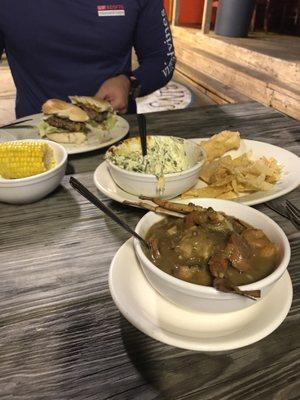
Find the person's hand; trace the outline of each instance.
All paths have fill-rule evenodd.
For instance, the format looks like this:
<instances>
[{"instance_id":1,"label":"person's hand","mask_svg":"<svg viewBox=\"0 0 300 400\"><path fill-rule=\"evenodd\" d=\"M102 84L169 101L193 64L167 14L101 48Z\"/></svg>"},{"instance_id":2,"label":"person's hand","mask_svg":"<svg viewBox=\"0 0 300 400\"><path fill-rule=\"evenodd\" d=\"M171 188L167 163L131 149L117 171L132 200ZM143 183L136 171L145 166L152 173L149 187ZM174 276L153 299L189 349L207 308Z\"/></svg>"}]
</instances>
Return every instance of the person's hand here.
<instances>
[{"instance_id":1,"label":"person's hand","mask_svg":"<svg viewBox=\"0 0 300 400\"><path fill-rule=\"evenodd\" d=\"M128 105L128 98L130 90L130 81L126 75L119 75L119 76L108 79L104 82L96 94L95 97L109 101L115 110L122 114L126 113Z\"/></svg>"}]
</instances>

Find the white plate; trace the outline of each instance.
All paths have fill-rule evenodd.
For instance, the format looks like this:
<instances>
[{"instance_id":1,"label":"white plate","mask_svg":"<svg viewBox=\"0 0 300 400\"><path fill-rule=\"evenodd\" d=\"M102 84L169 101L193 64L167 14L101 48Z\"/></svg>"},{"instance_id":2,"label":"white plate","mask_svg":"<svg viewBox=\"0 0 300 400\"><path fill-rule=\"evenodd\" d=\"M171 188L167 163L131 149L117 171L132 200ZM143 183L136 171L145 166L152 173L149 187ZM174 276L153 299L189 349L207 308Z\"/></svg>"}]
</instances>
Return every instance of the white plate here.
<instances>
[{"instance_id":1,"label":"white plate","mask_svg":"<svg viewBox=\"0 0 300 400\"><path fill-rule=\"evenodd\" d=\"M274 331L284 320L290 308L293 294L292 284L288 272L277 282L265 298L245 310L223 314L197 313L182 309L167 301L154 290L144 275L135 256L132 239L129 239L117 252L110 266L109 281L109 286L112 297L116 305L125 318L141 331L154 339L173 346L185 349L200 351L224 351L242 347L259 341Z\"/></svg>"},{"instance_id":2,"label":"white plate","mask_svg":"<svg viewBox=\"0 0 300 400\"><path fill-rule=\"evenodd\" d=\"M117 115L117 120L115 126L109 131L94 128L91 132L87 134L87 141L79 145L73 144L61 144L67 150L68 154L79 154L103 148L109 146L125 137L129 130L129 124L125 119ZM43 114L37 114L28 116L16 121L21 121L24 119L32 119L32 121L25 122L24 125L31 125L35 128L15 129L11 128L6 130L3 128L0 132L1 137L3 142L3 136L7 134L14 137L14 140L31 139L41 139L37 126L40 124Z\"/></svg>"},{"instance_id":3,"label":"white plate","mask_svg":"<svg viewBox=\"0 0 300 400\"><path fill-rule=\"evenodd\" d=\"M296 155L282 148L262 142L245 139L241 141L241 147L237 150L228 152L227 154L236 157L246 152L250 152L252 157L256 159L266 155L267 158L274 157L279 163L283 169L281 180L269 191L264 192L260 191L233 200L249 206L262 203L279 197L290 192L300 184L300 158ZM94 183L100 191L112 199L121 203L124 201L138 202L139 198L126 192L116 185L111 176L108 170L105 162L98 166L94 174ZM203 187L207 185L203 182L199 181L195 187ZM198 142L205 139L193 139ZM175 201L179 200L179 197L172 200Z\"/></svg>"}]
</instances>

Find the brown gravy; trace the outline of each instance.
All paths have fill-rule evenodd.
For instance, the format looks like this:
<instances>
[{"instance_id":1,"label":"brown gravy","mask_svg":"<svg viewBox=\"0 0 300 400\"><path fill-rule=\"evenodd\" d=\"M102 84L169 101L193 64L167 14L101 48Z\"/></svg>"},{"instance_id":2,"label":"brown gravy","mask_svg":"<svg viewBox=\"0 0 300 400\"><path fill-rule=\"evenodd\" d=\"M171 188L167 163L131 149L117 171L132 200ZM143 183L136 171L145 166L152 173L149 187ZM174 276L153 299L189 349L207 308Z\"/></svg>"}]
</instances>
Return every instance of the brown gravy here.
<instances>
[{"instance_id":1,"label":"brown gravy","mask_svg":"<svg viewBox=\"0 0 300 400\"><path fill-rule=\"evenodd\" d=\"M269 240L263 232L226 215L226 225L218 225L204 222L197 224L190 223L193 218L183 218L167 217L152 226L145 237L151 243L152 251L146 251L147 257L161 270L175 277L191 283L208 286L212 286L215 278L226 278L233 286L245 285L260 280L273 272L278 265L279 253L277 246Z\"/></svg>"}]
</instances>

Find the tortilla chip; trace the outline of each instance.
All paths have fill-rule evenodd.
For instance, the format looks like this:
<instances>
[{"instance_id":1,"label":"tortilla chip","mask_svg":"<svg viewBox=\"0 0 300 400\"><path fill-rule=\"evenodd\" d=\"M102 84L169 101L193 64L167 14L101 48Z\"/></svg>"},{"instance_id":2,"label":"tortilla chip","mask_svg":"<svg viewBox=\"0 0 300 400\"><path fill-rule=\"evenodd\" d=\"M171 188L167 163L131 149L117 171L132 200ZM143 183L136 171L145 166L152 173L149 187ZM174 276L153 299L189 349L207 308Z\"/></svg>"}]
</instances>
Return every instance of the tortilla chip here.
<instances>
[{"instance_id":1,"label":"tortilla chip","mask_svg":"<svg viewBox=\"0 0 300 400\"><path fill-rule=\"evenodd\" d=\"M230 192L226 192L217 197L217 198L222 199L229 200L234 199L238 197L238 194L233 191L228 191Z\"/></svg>"},{"instance_id":2,"label":"tortilla chip","mask_svg":"<svg viewBox=\"0 0 300 400\"><path fill-rule=\"evenodd\" d=\"M216 174L223 175L227 173L228 170L230 173L232 160L231 156L226 156L214 161L210 163L206 163L201 169L200 174L200 178L205 182L211 184L216 181L219 180L215 178Z\"/></svg>"},{"instance_id":3,"label":"tortilla chip","mask_svg":"<svg viewBox=\"0 0 300 400\"><path fill-rule=\"evenodd\" d=\"M227 192L231 191L231 187L227 185L223 186L219 186L217 187L209 186L197 189L191 189L181 195L182 198L196 197L203 198L215 198Z\"/></svg>"},{"instance_id":4,"label":"tortilla chip","mask_svg":"<svg viewBox=\"0 0 300 400\"><path fill-rule=\"evenodd\" d=\"M212 136L209 140L201 142L201 145L204 149L206 153L208 163L209 162L220 157L226 153L226 152L231 150L238 149L240 145L240 134L237 130L236 132L230 131L223 131L219 133Z\"/></svg>"},{"instance_id":5,"label":"tortilla chip","mask_svg":"<svg viewBox=\"0 0 300 400\"><path fill-rule=\"evenodd\" d=\"M251 161L247 153L245 153L240 156L233 159L232 160L231 164L232 168L246 168L250 166L253 162L254 161Z\"/></svg>"},{"instance_id":6,"label":"tortilla chip","mask_svg":"<svg viewBox=\"0 0 300 400\"><path fill-rule=\"evenodd\" d=\"M282 172L282 168L274 158L261 157L253 161L251 152L245 153L233 159L230 155L222 156L228 151L234 149L238 149L240 144L240 136L239 132L224 131L215 135L207 141L201 143L207 153L207 161L203 166L200 172L200 179L205 182L208 186L200 189L192 189L182 194L182 198L193 197L209 197L229 199L233 199L247 193L251 193L259 191L266 191L271 190L275 183L280 179Z\"/></svg>"}]
</instances>

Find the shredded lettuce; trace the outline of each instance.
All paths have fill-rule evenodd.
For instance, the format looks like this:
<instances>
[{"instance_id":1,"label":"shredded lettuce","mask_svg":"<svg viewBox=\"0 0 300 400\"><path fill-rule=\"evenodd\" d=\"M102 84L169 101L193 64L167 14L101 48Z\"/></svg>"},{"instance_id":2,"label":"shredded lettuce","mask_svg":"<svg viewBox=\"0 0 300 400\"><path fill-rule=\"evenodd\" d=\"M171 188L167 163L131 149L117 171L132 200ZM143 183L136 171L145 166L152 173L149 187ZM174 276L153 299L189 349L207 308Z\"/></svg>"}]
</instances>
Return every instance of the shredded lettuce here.
<instances>
[{"instance_id":1,"label":"shredded lettuce","mask_svg":"<svg viewBox=\"0 0 300 400\"><path fill-rule=\"evenodd\" d=\"M90 120L89 122L88 120L88 124L93 128L97 128L99 124L95 121L94 120Z\"/></svg>"},{"instance_id":2,"label":"shredded lettuce","mask_svg":"<svg viewBox=\"0 0 300 400\"><path fill-rule=\"evenodd\" d=\"M116 115L113 113L111 113L103 123L104 127L104 129L108 130L109 131L115 126L117 119L116 120Z\"/></svg>"},{"instance_id":3,"label":"shredded lettuce","mask_svg":"<svg viewBox=\"0 0 300 400\"><path fill-rule=\"evenodd\" d=\"M107 119L106 119L100 123L97 122L93 120L88 121L87 124L93 128L96 128L100 126L103 129L109 131L113 128L116 123L116 115L113 113L112 113L108 115Z\"/></svg>"},{"instance_id":4,"label":"shredded lettuce","mask_svg":"<svg viewBox=\"0 0 300 400\"><path fill-rule=\"evenodd\" d=\"M40 135L42 138L47 136L47 134L62 132L67 132L66 130L60 129L57 128L50 125L45 121L47 120L43 120L39 125L38 127Z\"/></svg>"}]
</instances>

